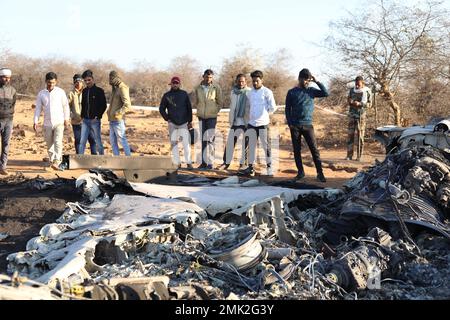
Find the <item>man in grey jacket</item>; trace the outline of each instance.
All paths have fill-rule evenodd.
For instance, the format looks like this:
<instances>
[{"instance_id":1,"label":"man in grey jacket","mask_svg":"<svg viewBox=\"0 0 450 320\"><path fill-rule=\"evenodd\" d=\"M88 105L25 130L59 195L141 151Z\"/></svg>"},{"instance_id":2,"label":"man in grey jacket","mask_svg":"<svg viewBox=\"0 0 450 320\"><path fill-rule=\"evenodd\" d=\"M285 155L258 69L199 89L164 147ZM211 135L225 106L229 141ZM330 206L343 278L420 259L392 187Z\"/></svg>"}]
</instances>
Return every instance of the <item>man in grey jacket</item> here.
<instances>
[{"instance_id":1,"label":"man in grey jacket","mask_svg":"<svg viewBox=\"0 0 450 320\"><path fill-rule=\"evenodd\" d=\"M239 170L243 168L245 164L247 155L248 141L245 136L245 132L248 124L249 116L249 107L247 95L250 89L247 85L245 74L239 74L236 76L235 85L231 92L229 112L229 123L230 127L227 142L224 153L223 160L223 164L218 168L227 170L229 167L232 160L235 147L239 139L242 139L242 147Z\"/></svg>"},{"instance_id":2,"label":"man in grey jacket","mask_svg":"<svg viewBox=\"0 0 450 320\"><path fill-rule=\"evenodd\" d=\"M13 128L13 117L15 109L16 99L16 91L10 84L11 77L12 73L10 69L2 68L0 71L0 131L1 143L0 166L0 175L8 175L6 168L8 156L9 146Z\"/></svg>"}]
</instances>

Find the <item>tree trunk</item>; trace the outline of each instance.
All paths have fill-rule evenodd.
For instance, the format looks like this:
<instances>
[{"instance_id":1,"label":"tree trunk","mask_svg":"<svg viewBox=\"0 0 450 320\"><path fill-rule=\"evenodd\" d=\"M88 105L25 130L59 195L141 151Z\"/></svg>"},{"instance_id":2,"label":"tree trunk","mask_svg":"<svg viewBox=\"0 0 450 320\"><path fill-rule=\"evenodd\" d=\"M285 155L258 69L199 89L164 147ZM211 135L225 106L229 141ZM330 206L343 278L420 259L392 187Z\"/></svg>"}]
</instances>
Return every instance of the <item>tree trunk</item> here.
<instances>
[{"instance_id":1,"label":"tree trunk","mask_svg":"<svg viewBox=\"0 0 450 320\"><path fill-rule=\"evenodd\" d=\"M376 94L376 88L374 85L372 88L372 105L375 115L375 127L377 128L379 126L378 111L378 106Z\"/></svg>"},{"instance_id":2,"label":"tree trunk","mask_svg":"<svg viewBox=\"0 0 450 320\"><path fill-rule=\"evenodd\" d=\"M389 84L385 82L382 82L382 92L384 97L393 111L394 115L395 123L396 126L401 126L401 109L400 105L395 102L393 96L394 98L394 94L390 91Z\"/></svg>"},{"instance_id":3,"label":"tree trunk","mask_svg":"<svg viewBox=\"0 0 450 320\"><path fill-rule=\"evenodd\" d=\"M389 104L394 113L394 117L396 126L401 126L401 109L399 105L391 98L390 100L389 98Z\"/></svg>"}]
</instances>

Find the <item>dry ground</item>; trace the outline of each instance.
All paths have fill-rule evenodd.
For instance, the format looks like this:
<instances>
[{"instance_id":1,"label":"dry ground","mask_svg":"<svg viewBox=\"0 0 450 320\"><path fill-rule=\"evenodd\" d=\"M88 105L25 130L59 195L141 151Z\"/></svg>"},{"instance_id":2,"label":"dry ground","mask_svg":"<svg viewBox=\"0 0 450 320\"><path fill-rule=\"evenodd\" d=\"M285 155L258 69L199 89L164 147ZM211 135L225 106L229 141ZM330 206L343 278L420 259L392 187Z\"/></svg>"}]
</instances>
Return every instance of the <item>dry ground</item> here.
<instances>
[{"instance_id":1,"label":"dry ground","mask_svg":"<svg viewBox=\"0 0 450 320\"><path fill-rule=\"evenodd\" d=\"M45 145L41 130L36 133L32 130L33 116L32 101L19 101L14 121L15 128L11 143L10 158L8 169L13 175L19 171L26 177L32 178L38 175L45 178L53 178L57 176L69 178L79 176L83 171L74 171L56 172L47 168L42 159L46 156ZM330 146L330 141L342 138L335 136L345 134L342 120L317 110L315 117L316 121L315 125L318 143L325 168L324 172L329 181L326 185L318 185L329 187L340 187L344 181L350 178L359 170L367 167L374 163L375 159L384 159L383 150L377 143L368 145L366 153L361 163L343 160L346 155L345 149L335 144ZM134 110L127 118L127 135L130 143L135 151L134 156L157 155L169 155L168 132L167 126L158 113L144 110ZM284 121L284 114L278 113L273 116L273 134L279 135L278 170L275 174L276 179L288 179L296 175L289 131ZM306 182L315 184L315 169L307 146L302 154L305 162ZM109 129L107 119L103 119L102 134L106 153L111 155L111 148L109 142ZM74 145L71 130L66 130L64 141L64 154L74 153ZM218 127L222 136L226 138L226 134L228 114L221 113L218 120ZM228 175L228 172L214 172L209 175ZM236 163L230 169L236 169ZM198 125L194 119L194 127ZM217 161L215 165L219 165L221 161Z\"/></svg>"}]
</instances>

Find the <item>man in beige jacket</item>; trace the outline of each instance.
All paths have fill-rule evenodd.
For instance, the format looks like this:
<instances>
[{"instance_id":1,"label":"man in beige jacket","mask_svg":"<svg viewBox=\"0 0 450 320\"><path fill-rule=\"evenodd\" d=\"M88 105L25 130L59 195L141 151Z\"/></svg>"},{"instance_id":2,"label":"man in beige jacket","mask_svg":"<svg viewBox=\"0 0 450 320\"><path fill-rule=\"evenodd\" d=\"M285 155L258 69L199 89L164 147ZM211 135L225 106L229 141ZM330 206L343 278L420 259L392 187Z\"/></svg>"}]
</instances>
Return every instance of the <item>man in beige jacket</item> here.
<instances>
[{"instance_id":1,"label":"man in beige jacket","mask_svg":"<svg viewBox=\"0 0 450 320\"><path fill-rule=\"evenodd\" d=\"M113 155L118 156L120 155L118 140L121 142L124 152L126 156L131 156L130 148L126 137L125 128L124 115L131 107L131 100L129 94L129 88L122 81L119 75L116 71L111 71L109 75L109 82L112 87L112 91L109 109L108 108L107 114L110 126L110 142L112 147Z\"/></svg>"},{"instance_id":2,"label":"man in beige jacket","mask_svg":"<svg viewBox=\"0 0 450 320\"><path fill-rule=\"evenodd\" d=\"M213 70L207 69L203 75L203 80L200 85L195 88L193 93L194 105L197 110L197 116L198 116L202 141L202 156L201 154L202 164L197 168L204 170L211 170L213 166L215 150L214 148L215 136L215 130L217 122L217 116L223 104L222 92L220 87L217 84L213 83Z\"/></svg>"},{"instance_id":3,"label":"man in beige jacket","mask_svg":"<svg viewBox=\"0 0 450 320\"><path fill-rule=\"evenodd\" d=\"M68 97L68 101L70 109L70 114L72 127L74 135L74 141L76 154L79 154L79 146L81 138L81 129L82 121L81 112L82 92L84 84L83 85L83 80L80 74L75 74L73 77L74 89L69 93ZM90 145L91 155L97 155L97 149L94 137L93 132L89 132L88 140Z\"/></svg>"}]
</instances>

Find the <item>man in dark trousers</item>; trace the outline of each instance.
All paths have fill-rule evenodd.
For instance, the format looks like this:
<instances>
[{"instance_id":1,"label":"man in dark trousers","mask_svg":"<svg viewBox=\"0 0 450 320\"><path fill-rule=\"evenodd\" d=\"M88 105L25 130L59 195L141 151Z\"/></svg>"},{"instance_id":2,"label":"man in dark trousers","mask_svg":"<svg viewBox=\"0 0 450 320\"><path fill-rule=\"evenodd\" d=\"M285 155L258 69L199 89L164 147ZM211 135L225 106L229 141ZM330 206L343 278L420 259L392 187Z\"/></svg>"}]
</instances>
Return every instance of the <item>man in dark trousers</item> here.
<instances>
[{"instance_id":1,"label":"man in dark trousers","mask_svg":"<svg viewBox=\"0 0 450 320\"><path fill-rule=\"evenodd\" d=\"M10 69L2 68L0 70L0 136L1 140L0 167L0 175L8 175L6 168L10 141L13 129L13 117L15 109L16 99L16 91L10 84L11 77L12 73Z\"/></svg>"},{"instance_id":2,"label":"man in dark trousers","mask_svg":"<svg viewBox=\"0 0 450 320\"><path fill-rule=\"evenodd\" d=\"M180 77L173 77L169 84L171 88L162 98L159 110L164 120L168 122L170 142L171 144L172 158L175 164L181 167L179 156L179 151L178 146L179 140L181 137L183 145L185 160L188 171L193 169L191 157L190 142L190 137L189 130L192 126L192 108L190 99L187 92L181 89L180 90L181 82Z\"/></svg>"},{"instance_id":3,"label":"man in dark trousers","mask_svg":"<svg viewBox=\"0 0 450 320\"><path fill-rule=\"evenodd\" d=\"M81 75L86 85L82 93L82 105L81 112L82 122L81 135L79 149L79 154L84 154L87 141L89 136L89 132L92 131L99 155L104 155L104 149L101 138L101 119L107 107L106 97L103 88L97 87L94 81L93 73L91 70L87 70Z\"/></svg>"},{"instance_id":4,"label":"man in dark trousers","mask_svg":"<svg viewBox=\"0 0 450 320\"><path fill-rule=\"evenodd\" d=\"M198 168L202 170L209 170L213 169L215 150L215 131L217 123L217 116L223 104L222 92L220 86L212 81L214 73L211 69L206 69L203 75L203 80L200 85L195 88L193 92L194 104L197 110L197 114L199 121L202 144L202 163Z\"/></svg>"},{"instance_id":5,"label":"man in dark trousers","mask_svg":"<svg viewBox=\"0 0 450 320\"><path fill-rule=\"evenodd\" d=\"M303 136L311 152L317 172L317 180L321 182L327 182L323 172L322 165L318 148L316 142L313 125L314 99L328 96L328 92L324 85L315 78L308 69L302 69L299 74L299 82L298 86L288 91L286 99L286 106L285 111L287 120L291 133L294 155L298 173L294 180L302 179L305 175L301 155L301 136ZM310 87L310 82L315 82L319 89Z\"/></svg>"}]
</instances>

